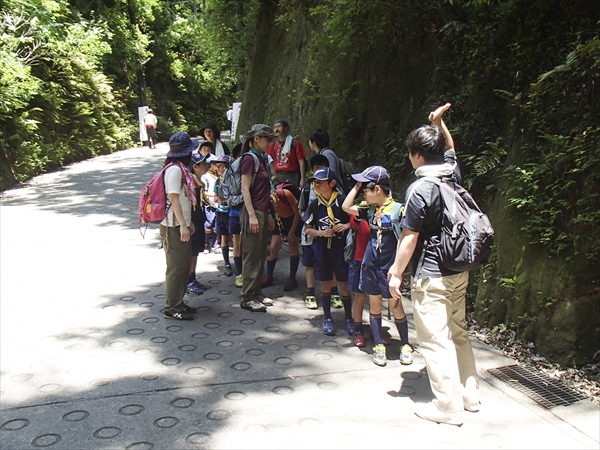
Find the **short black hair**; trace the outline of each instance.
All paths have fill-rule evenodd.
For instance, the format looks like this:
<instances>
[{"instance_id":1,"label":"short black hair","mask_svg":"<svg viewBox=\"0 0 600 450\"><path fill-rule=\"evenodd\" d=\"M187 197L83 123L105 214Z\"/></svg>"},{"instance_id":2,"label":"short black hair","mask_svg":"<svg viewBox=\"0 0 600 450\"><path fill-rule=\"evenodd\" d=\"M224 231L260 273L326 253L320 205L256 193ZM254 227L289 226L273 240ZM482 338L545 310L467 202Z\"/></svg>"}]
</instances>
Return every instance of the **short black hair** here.
<instances>
[{"instance_id":1,"label":"short black hair","mask_svg":"<svg viewBox=\"0 0 600 450\"><path fill-rule=\"evenodd\" d=\"M287 121L283 119L279 119L275 121L274 124L278 124L278 123L282 125L287 129L285 130L289 130L289 125Z\"/></svg>"},{"instance_id":2,"label":"short black hair","mask_svg":"<svg viewBox=\"0 0 600 450\"><path fill-rule=\"evenodd\" d=\"M406 140L406 145L411 155L420 154L424 159L427 164L440 164L444 162L444 153L446 145L446 141L443 133L438 127L431 125L425 125L412 131L408 136Z\"/></svg>"},{"instance_id":3,"label":"short black hair","mask_svg":"<svg viewBox=\"0 0 600 450\"><path fill-rule=\"evenodd\" d=\"M380 184L379 184L375 182L369 182L368 184L361 186L365 189L367 189L374 190L376 186L379 186L388 197L390 195L391 189L388 185Z\"/></svg>"},{"instance_id":4,"label":"short black hair","mask_svg":"<svg viewBox=\"0 0 600 450\"><path fill-rule=\"evenodd\" d=\"M325 167L329 167L329 161L326 156L325 156L321 154L318 154L311 157L310 162L310 166L312 170L316 165L317 165Z\"/></svg>"},{"instance_id":5,"label":"short black hair","mask_svg":"<svg viewBox=\"0 0 600 450\"><path fill-rule=\"evenodd\" d=\"M329 147L329 135L326 130L320 129L315 129L311 131L309 137L309 141L314 142L320 150L321 149Z\"/></svg>"},{"instance_id":6,"label":"short black hair","mask_svg":"<svg viewBox=\"0 0 600 450\"><path fill-rule=\"evenodd\" d=\"M208 141L204 141L199 145L199 149L203 147L208 147L210 148L210 152L214 151L214 145L212 142Z\"/></svg>"}]
</instances>

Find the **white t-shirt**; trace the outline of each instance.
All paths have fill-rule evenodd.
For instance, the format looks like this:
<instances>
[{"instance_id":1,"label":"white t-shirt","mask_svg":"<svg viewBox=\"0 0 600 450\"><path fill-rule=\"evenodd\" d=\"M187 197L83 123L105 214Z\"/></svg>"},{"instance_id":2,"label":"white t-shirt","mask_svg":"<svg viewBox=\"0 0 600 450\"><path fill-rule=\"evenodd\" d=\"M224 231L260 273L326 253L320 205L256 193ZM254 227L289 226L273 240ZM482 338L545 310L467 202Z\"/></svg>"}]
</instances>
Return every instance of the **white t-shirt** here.
<instances>
[{"instance_id":1,"label":"white t-shirt","mask_svg":"<svg viewBox=\"0 0 600 450\"><path fill-rule=\"evenodd\" d=\"M164 178L165 184L165 191L167 195L171 193L179 193L179 198L187 228L191 225L191 207L192 207L188 192L188 188L184 180L182 183L182 170L177 166L171 166L166 169ZM170 206L166 217L161 223L161 225L174 227L180 224L175 217L172 209Z\"/></svg>"},{"instance_id":2,"label":"white t-shirt","mask_svg":"<svg viewBox=\"0 0 600 450\"><path fill-rule=\"evenodd\" d=\"M205 186L205 192L210 204L214 208L218 208L219 204L215 199L216 193L215 195L214 190L217 178L216 176L209 172L205 173L207 174L202 175L201 180Z\"/></svg>"}]
</instances>

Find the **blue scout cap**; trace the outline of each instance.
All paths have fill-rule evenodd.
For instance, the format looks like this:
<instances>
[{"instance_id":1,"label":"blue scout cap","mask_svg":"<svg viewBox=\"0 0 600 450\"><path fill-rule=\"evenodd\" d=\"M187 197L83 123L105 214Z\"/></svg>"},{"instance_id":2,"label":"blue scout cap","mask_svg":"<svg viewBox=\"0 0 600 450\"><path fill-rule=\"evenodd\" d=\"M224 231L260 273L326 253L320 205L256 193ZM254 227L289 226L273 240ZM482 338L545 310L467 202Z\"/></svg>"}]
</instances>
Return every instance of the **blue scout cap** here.
<instances>
[{"instance_id":1,"label":"blue scout cap","mask_svg":"<svg viewBox=\"0 0 600 450\"><path fill-rule=\"evenodd\" d=\"M331 181L336 180L336 177L335 172L328 167L324 167L326 168L321 168L316 171L307 181L308 183L312 183L313 181L317 180L326 181L324 180Z\"/></svg>"},{"instance_id":2,"label":"blue scout cap","mask_svg":"<svg viewBox=\"0 0 600 450\"><path fill-rule=\"evenodd\" d=\"M364 170L363 172L352 175L352 178L357 181L365 183L373 182L379 185L384 185L389 186L389 182L390 176L388 171L384 167L380 166L371 166Z\"/></svg>"}]
</instances>

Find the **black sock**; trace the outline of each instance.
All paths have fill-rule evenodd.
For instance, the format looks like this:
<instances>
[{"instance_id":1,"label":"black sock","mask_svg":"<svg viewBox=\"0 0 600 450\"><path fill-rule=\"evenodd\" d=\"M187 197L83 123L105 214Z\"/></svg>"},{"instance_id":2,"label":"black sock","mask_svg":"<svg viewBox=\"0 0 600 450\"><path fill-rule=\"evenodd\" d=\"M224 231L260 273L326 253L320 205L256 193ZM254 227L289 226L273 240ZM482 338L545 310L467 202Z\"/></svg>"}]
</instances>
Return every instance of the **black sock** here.
<instances>
[{"instance_id":1,"label":"black sock","mask_svg":"<svg viewBox=\"0 0 600 450\"><path fill-rule=\"evenodd\" d=\"M370 320L371 332L376 346L383 343L381 336L381 314L370 314Z\"/></svg>"},{"instance_id":2,"label":"black sock","mask_svg":"<svg viewBox=\"0 0 600 450\"><path fill-rule=\"evenodd\" d=\"M355 332L359 334L363 334L364 336L364 331L362 321L360 322L354 322L354 324Z\"/></svg>"},{"instance_id":3,"label":"black sock","mask_svg":"<svg viewBox=\"0 0 600 450\"><path fill-rule=\"evenodd\" d=\"M300 256L296 255L294 256L290 256L290 274L289 278L293 280L294 279L295 279L299 264L299 257Z\"/></svg>"},{"instance_id":4,"label":"black sock","mask_svg":"<svg viewBox=\"0 0 600 450\"><path fill-rule=\"evenodd\" d=\"M343 304L345 313L345 319L353 320L352 319L352 300L351 296L343 296L342 295L341 300Z\"/></svg>"},{"instance_id":5,"label":"black sock","mask_svg":"<svg viewBox=\"0 0 600 450\"><path fill-rule=\"evenodd\" d=\"M321 293L321 297L325 319L332 319L331 312L331 293Z\"/></svg>"},{"instance_id":6,"label":"black sock","mask_svg":"<svg viewBox=\"0 0 600 450\"><path fill-rule=\"evenodd\" d=\"M223 258L225 265L226 266L230 266L229 251L230 251L229 246L222 246L221 249Z\"/></svg>"},{"instance_id":7,"label":"black sock","mask_svg":"<svg viewBox=\"0 0 600 450\"><path fill-rule=\"evenodd\" d=\"M277 261L277 259L273 259L275 260L267 260L266 265L266 276L271 279L273 278L273 275L274 271Z\"/></svg>"},{"instance_id":8,"label":"black sock","mask_svg":"<svg viewBox=\"0 0 600 450\"><path fill-rule=\"evenodd\" d=\"M239 256L237 257L234 256L234 262L236 270L237 275L241 275L242 273L242 257Z\"/></svg>"},{"instance_id":9,"label":"black sock","mask_svg":"<svg viewBox=\"0 0 600 450\"><path fill-rule=\"evenodd\" d=\"M188 284L192 282L196 279L196 277L195 273L190 273L188 276Z\"/></svg>"},{"instance_id":10,"label":"black sock","mask_svg":"<svg viewBox=\"0 0 600 450\"><path fill-rule=\"evenodd\" d=\"M338 295L338 288L337 286L333 286L331 289L331 295Z\"/></svg>"},{"instance_id":11,"label":"black sock","mask_svg":"<svg viewBox=\"0 0 600 450\"><path fill-rule=\"evenodd\" d=\"M401 345L403 344L407 344L409 343L408 332L408 323L405 315L405 317L401 319L395 319L395 323L399 333L400 337L400 341Z\"/></svg>"},{"instance_id":12,"label":"black sock","mask_svg":"<svg viewBox=\"0 0 600 450\"><path fill-rule=\"evenodd\" d=\"M315 288L313 287L308 287L307 290L307 295L311 295L314 296L315 294Z\"/></svg>"}]
</instances>

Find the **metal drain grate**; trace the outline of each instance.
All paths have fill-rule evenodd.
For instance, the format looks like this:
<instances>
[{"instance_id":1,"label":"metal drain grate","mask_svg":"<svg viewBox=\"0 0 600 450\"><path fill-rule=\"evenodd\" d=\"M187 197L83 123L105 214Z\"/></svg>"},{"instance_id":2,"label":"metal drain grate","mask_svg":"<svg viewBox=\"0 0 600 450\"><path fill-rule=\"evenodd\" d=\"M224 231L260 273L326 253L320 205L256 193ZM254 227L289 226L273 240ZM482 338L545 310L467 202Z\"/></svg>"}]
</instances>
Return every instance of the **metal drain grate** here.
<instances>
[{"instance_id":1,"label":"metal drain grate","mask_svg":"<svg viewBox=\"0 0 600 450\"><path fill-rule=\"evenodd\" d=\"M515 365L510 365L487 370L493 375L505 382L526 395L544 407L550 409L556 406L567 406L585 398L583 395L567 387L559 381L550 379L541 375L535 368L531 367Z\"/></svg>"}]
</instances>

